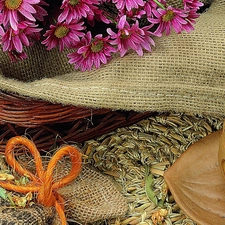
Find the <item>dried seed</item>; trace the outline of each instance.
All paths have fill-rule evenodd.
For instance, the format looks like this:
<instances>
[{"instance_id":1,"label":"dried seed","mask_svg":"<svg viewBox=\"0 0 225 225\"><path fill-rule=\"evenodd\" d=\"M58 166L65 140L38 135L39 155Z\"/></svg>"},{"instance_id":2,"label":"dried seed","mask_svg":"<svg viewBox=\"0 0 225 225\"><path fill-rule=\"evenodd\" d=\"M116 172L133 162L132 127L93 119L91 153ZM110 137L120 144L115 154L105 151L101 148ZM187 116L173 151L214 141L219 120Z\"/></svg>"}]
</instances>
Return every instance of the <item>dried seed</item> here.
<instances>
[{"instance_id":1,"label":"dried seed","mask_svg":"<svg viewBox=\"0 0 225 225\"><path fill-rule=\"evenodd\" d=\"M132 220L133 222L139 220L138 219L138 217L132 217L128 218L120 223L123 225L132 224ZM133 223L133 224L134 224L135 223Z\"/></svg>"}]
</instances>

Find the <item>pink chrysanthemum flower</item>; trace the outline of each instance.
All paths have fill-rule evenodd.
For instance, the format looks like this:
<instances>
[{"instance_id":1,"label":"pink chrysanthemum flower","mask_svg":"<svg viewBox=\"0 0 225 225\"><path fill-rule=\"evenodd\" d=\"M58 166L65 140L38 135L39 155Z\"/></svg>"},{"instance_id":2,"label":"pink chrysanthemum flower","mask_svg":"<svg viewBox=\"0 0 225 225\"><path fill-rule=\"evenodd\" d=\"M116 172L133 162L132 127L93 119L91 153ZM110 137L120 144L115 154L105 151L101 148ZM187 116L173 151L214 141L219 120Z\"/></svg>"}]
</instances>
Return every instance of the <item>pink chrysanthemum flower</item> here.
<instances>
[{"instance_id":1,"label":"pink chrysanthemum flower","mask_svg":"<svg viewBox=\"0 0 225 225\"><path fill-rule=\"evenodd\" d=\"M98 0L63 0L61 8L63 10L61 14L59 15L58 20L60 22L66 21L69 22L72 20L79 20L83 17L86 18L89 16L94 16L94 14L93 10L98 8L96 6L100 4L100 1Z\"/></svg>"},{"instance_id":2,"label":"pink chrysanthemum flower","mask_svg":"<svg viewBox=\"0 0 225 225\"><path fill-rule=\"evenodd\" d=\"M31 21L36 21L35 17L31 14L35 14L36 12L35 8L32 6L35 4L37 4L41 1L39 0L0 0L0 12L2 12L3 18L3 24L6 28L8 21L13 30L17 30L17 26L19 22L19 17L21 17L22 16Z\"/></svg>"},{"instance_id":3,"label":"pink chrysanthemum flower","mask_svg":"<svg viewBox=\"0 0 225 225\"><path fill-rule=\"evenodd\" d=\"M3 16L1 12L0 14L0 24L4 23L3 22Z\"/></svg>"},{"instance_id":4,"label":"pink chrysanthemum flower","mask_svg":"<svg viewBox=\"0 0 225 225\"><path fill-rule=\"evenodd\" d=\"M194 28L192 24L195 24L196 22L196 20L199 16L200 14L196 11L200 9L200 7L204 5L203 3L198 1L199 0L183 0L184 8L184 9L188 11L188 15L186 19L187 20L187 24L185 26L184 24L184 28L187 32L191 32L189 31L194 30Z\"/></svg>"},{"instance_id":5,"label":"pink chrysanthemum flower","mask_svg":"<svg viewBox=\"0 0 225 225\"><path fill-rule=\"evenodd\" d=\"M139 8L140 6L144 6L145 2L142 0L112 0L112 2L116 5L117 9L121 10L126 9L129 11L133 9L134 8Z\"/></svg>"},{"instance_id":6,"label":"pink chrysanthemum flower","mask_svg":"<svg viewBox=\"0 0 225 225\"><path fill-rule=\"evenodd\" d=\"M108 24L112 22L109 18L111 18L111 15L107 14L109 13L104 11L105 10L97 9L93 9L94 14L94 18L93 16L87 17L88 21L89 24L93 26L95 25L95 21L101 21L105 23L106 24Z\"/></svg>"},{"instance_id":7,"label":"pink chrysanthemum flower","mask_svg":"<svg viewBox=\"0 0 225 225\"><path fill-rule=\"evenodd\" d=\"M188 10L191 9L196 9L196 12L201 6L205 5L203 3L197 0L183 0L184 9Z\"/></svg>"},{"instance_id":8,"label":"pink chrysanthemum flower","mask_svg":"<svg viewBox=\"0 0 225 225\"><path fill-rule=\"evenodd\" d=\"M16 50L12 51L9 51L8 54L11 61L11 62L15 62L23 60L27 58L27 54L25 52L21 52L21 53L16 51Z\"/></svg>"},{"instance_id":9,"label":"pink chrysanthemum flower","mask_svg":"<svg viewBox=\"0 0 225 225\"><path fill-rule=\"evenodd\" d=\"M145 10L142 9L144 8L140 7L136 9L134 7L133 9L129 11L125 9L121 10L118 12L118 16L121 17L124 15L128 16L126 17L135 21L138 19L139 19L144 15L146 14Z\"/></svg>"},{"instance_id":10,"label":"pink chrysanthemum flower","mask_svg":"<svg viewBox=\"0 0 225 225\"><path fill-rule=\"evenodd\" d=\"M126 19L126 14L119 19L118 26L117 25L118 31L117 33L113 32L111 28L108 28L107 31L111 38L112 39L111 44L114 45L118 46L118 51L120 52L120 56L123 57L129 49L132 49L137 52L138 55L143 56L143 48L147 50L147 51L151 51L151 45L154 45L154 42L150 35L155 35L149 31L148 30L152 27L150 26L144 28L140 28L137 20L135 24L134 24L130 26Z\"/></svg>"},{"instance_id":11,"label":"pink chrysanthemum flower","mask_svg":"<svg viewBox=\"0 0 225 225\"><path fill-rule=\"evenodd\" d=\"M188 15L186 19L187 22L188 23L183 25L184 30L188 31L186 32L192 32L190 31L194 30L194 26L192 25L196 23L196 19L200 16L199 15L196 11L196 9L190 9L190 12L189 10Z\"/></svg>"},{"instance_id":12,"label":"pink chrysanthemum flower","mask_svg":"<svg viewBox=\"0 0 225 225\"><path fill-rule=\"evenodd\" d=\"M25 21L18 23L17 27L19 28L16 31L11 28L7 29L6 33L2 28L0 34L2 37L2 41L3 51L15 51L19 53L22 53L23 51L23 46L30 46L31 42L31 37L35 34L33 33L38 33L42 30L41 28L37 28L37 25L31 22Z\"/></svg>"},{"instance_id":13,"label":"pink chrysanthemum flower","mask_svg":"<svg viewBox=\"0 0 225 225\"><path fill-rule=\"evenodd\" d=\"M41 43L47 46L47 50L49 50L57 46L59 46L59 50L61 51L65 48L69 48L76 44L76 43L80 41L80 37L84 37L84 32L81 32L86 28L82 25L85 23L81 22L77 23L77 21L73 20L69 23L65 22L61 23L59 22L55 25L50 25L50 30L47 30L45 34L43 36L48 37Z\"/></svg>"},{"instance_id":14,"label":"pink chrysanthemum flower","mask_svg":"<svg viewBox=\"0 0 225 225\"><path fill-rule=\"evenodd\" d=\"M33 6L36 11L36 13L34 15L35 18L40 21L44 21L44 17L48 15L48 12L41 6L49 6L49 4L47 4L44 0L40 0L40 3L35 5L33 5Z\"/></svg>"},{"instance_id":15,"label":"pink chrysanthemum flower","mask_svg":"<svg viewBox=\"0 0 225 225\"><path fill-rule=\"evenodd\" d=\"M151 17L152 15L152 11L155 10L156 10L157 6L157 5L154 1L150 0L152 1L147 1L144 6L144 10L146 13L147 17Z\"/></svg>"},{"instance_id":16,"label":"pink chrysanthemum flower","mask_svg":"<svg viewBox=\"0 0 225 225\"><path fill-rule=\"evenodd\" d=\"M80 43L78 43L76 47L77 51L72 53L68 53L69 63L74 64L74 68L77 69L81 69L81 71L91 70L94 65L97 68L99 68L101 64L106 64L111 58L111 54L117 51L116 50L116 49L111 46L109 42L109 37L102 37L102 34L96 35L93 39L91 33L92 32L87 32L87 34L82 38Z\"/></svg>"},{"instance_id":17,"label":"pink chrysanthemum flower","mask_svg":"<svg viewBox=\"0 0 225 225\"><path fill-rule=\"evenodd\" d=\"M181 9L177 9L172 7L173 6L169 6L165 9L159 8L158 9L153 11L153 13L155 17L153 18L148 18L149 21L154 24L158 24L158 26L156 32L157 33L162 33L165 31L167 36L168 35L169 35L171 31L171 28L172 26L176 33L181 33L181 31L185 30L185 25L189 24L188 23L186 19L188 15L187 16L187 12Z\"/></svg>"},{"instance_id":18,"label":"pink chrysanthemum flower","mask_svg":"<svg viewBox=\"0 0 225 225\"><path fill-rule=\"evenodd\" d=\"M0 44L2 44L2 38L5 34L5 32L2 26L0 24Z\"/></svg>"}]
</instances>

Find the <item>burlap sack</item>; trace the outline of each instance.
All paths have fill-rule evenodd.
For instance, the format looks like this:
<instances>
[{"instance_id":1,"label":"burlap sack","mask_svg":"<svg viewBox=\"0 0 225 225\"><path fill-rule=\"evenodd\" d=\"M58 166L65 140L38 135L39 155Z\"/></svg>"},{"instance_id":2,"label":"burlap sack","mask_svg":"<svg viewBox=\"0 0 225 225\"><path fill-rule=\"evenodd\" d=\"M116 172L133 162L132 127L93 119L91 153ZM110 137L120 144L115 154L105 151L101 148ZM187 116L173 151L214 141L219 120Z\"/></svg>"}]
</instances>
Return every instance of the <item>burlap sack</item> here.
<instances>
[{"instance_id":1,"label":"burlap sack","mask_svg":"<svg viewBox=\"0 0 225 225\"><path fill-rule=\"evenodd\" d=\"M88 167L83 167L82 172L78 178L74 180L71 184L64 187L59 190L59 193L63 196L66 201L66 214L67 218L72 220L81 222L83 224L94 222L100 220L104 220L110 218L115 218L120 217L125 215L128 209L128 205L124 196L120 193L116 187L115 183L108 177L95 170Z\"/></svg>"},{"instance_id":2,"label":"burlap sack","mask_svg":"<svg viewBox=\"0 0 225 225\"><path fill-rule=\"evenodd\" d=\"M73 71L73 68L67 63L67 59L64 54L58 53L56 51L51 53L44 50L41 46L31 49L29 54L30 60L22 62L18 64L10 64L4 53L0 53L1 62L0 89L17 93L35 98L40 98L52 102L56 102L81 106L142 111L148 110L159 111L177 111L191 113L205 113L213 115L220 114L224 114L225 104L224 98L225 96L225 29L225 0L215 0L208 11L202 14L197 20L194 31L191 34L183 33L179 35L173 33L169 36L165 36L161 38L155 38L156 46L152 53L147 53L142 57L137 56L136 53L131 53L121 59L117 57L107 65L99 69L86 72ZM12 77L23 80L45 77L49 77L26 83L5 77Z\"/></svg>"},{"instance_id":3,"label":"burlap sack","mask_svg":"<svg viewBox=\"0 0 225 225\"><path fill-rule=\"evenodd\" d=\"M128 209L128 205L124 196L120 193L118 184L117 184L108 176L104 175L88 165L84 165L80 174L73 182L57 190L58 193L62 196L65 201L65 214L68 221L75 221L81 224L85 224L105 220L111 218L118 218L125 215ZM11 225L9 224L28 225L32 224L37 225L44 225L49 224L56 225L60 225L61 223L54 207L45 207L40 205L34 204L30 207L20 208L22 207L14 207L7 201L0 198L0 224L4 224ZM66 176L70 170L71 164L69 160L61 159L54 171L54 179L58 180ZM33 158L27 154L19 155L18 162L24 167L35 174L35 164ZM42 156L43 164L46 168L49 160L49 157ZM12 171L11 173L16 173Z\"/></svg>"}]
</instances>

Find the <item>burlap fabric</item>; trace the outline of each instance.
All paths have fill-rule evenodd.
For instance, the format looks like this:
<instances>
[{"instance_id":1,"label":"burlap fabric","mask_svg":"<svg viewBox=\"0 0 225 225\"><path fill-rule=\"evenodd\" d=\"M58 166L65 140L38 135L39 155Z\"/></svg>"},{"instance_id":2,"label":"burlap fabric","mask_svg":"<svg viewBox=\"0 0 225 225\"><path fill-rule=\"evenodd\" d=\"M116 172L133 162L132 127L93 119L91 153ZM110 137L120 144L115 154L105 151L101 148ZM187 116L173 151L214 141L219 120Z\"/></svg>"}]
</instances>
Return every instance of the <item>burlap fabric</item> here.
<instances>
[{"instance_id":1,"label":"burlap fabric","mask_svg":"<svg viewBox=\"0 0 225 225\"><path fill-rule=\"evenodd\" d=\"M85 224L112 218L117 218L125 215L128 209L128 205L124 196L120 193L118 184L117 184L108 176L104 175L88 165L84 165L80 174L73 182L57 190L60 195L62 196L65 201L65 213L68 220L76 222L80 224ZM16 207L12 208L12 205L0 198L0 224L11 225L9 224L28 225L32 224L37 225L44 225L49 224L56 225L60 225L61 223L54 207L45 207L35 204L30 207L22 208ZM66 159L61 159L54 171L54 179L58 180L65 176L70 170L70 161ZM35 174L34 162L32 158L27 154L25 155L21 155L18 159L21 165ZM48 164L49 156L42 156L42 159L45 166Z\"/></svg>"},{"instance_id":2,"label":"burlap fabric","mask_svg":"<svg viewBox=\"0 0 225 225\"><path fill-rule=\"evenodd\" d=\"M49 208L41 206L42 205L34 205L28 208L18 208L7 205L6 204L1 198L0 200L0 205L1 203L0 212L0 224L3 225L10 225L14 224L19 225L41 225L52 224L54 220L55 221L56 221L54 225L57 225L58 221L59 220L54 219L53 217L55 213L54 209L49 207Z\"/></svg>"},{"instance_id":3,"label":"burlap fabric","mask_svg":"<svg viewBox=\"0 0 225 225\"><path fill-rule=\"evenodd\" d=\"M165 36L161 38L155 38L156 46L152 53L147 53L142 57L137 56L136 53L131 53L123 58L115 57L109 64L98 69L83 73L78 71L73 71L73 69L67 62L66 56L56 51L50 52L45 51L41 46L31 49L29 53L29 61L25 61L18 64L10 64L4 53L0 53L1 62L0 69L0 89L21 94L35 98L40 98L47 101L80 106L141 111L149 110L158 111L177 111L191 113L206 113L212 115L219 115L224 114L225 104L225 32L225 0L215 0L208 11L201 15L197 20L194 31L190 34L184 33L178 35L174 33L169 36ZM12 77L22 80L34 79L38 77L47 77L27 83L12 79Z\"/></svg>"},{"instance_id":4,"label":"burlap fabric","mask_svg":"<svg viewBox=\"0 0 225 225\"><path fill-rule=\"evenodd\" d=\"M115 183L108 177L88 167L83 167L81 175L72 183L59 190L59 193L67 200L66 207L66 212L67 218L72 219L75 221L79 221L83 224L92 222L100 220L104 220L108 218L115 218L120 217L125 215L128 209L128 206L126 200L118 190Z\"/></svg>"}]
</instances>

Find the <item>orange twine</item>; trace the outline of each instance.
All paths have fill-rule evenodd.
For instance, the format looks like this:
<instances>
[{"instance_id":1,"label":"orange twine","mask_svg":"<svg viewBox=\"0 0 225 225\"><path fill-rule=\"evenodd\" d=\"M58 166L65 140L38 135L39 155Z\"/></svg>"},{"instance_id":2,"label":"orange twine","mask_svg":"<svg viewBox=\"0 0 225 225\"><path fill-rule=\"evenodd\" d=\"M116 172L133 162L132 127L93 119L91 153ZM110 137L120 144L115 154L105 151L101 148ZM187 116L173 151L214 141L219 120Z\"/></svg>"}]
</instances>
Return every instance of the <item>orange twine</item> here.
<instances>
[{"instance_id":1,"label":"orange twine","mask_svg":"<svg viewBox=\"0 0 225 225\"><path fill-rule=\"evenodd\" d=\"M33 142L26 138L17 136L10 139L7 144L5 150L5 156L8 164L17 172L22 175L27 175L32 182L25 186L21 185L16 185L12 183L4 181L0 181L0 186L8 190L23 193L34 192L38 193L37 197L38 203L48 207L55 206L56 209L61 221L61 225L66 225L66 219L64 211L64 201L62 197L57 193L57 189L63 186L68 184L76 178L81 171L82 161L81 153L78 150L78 149L72 146L65 146L58 150L55 154L50 160L46 170L43 169L42 161L38 150ZM21 144L27 147L28 150L30 151L34 158L36 167L36 176L28 170L22 167L19 163L15 158L13 153L14 147L19 144ZM53 172L56 165L59 160L66 155L69 155L71 160L72 167L70 173L57 182L53 181Z\"/></svg>"}]
</instances>

